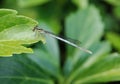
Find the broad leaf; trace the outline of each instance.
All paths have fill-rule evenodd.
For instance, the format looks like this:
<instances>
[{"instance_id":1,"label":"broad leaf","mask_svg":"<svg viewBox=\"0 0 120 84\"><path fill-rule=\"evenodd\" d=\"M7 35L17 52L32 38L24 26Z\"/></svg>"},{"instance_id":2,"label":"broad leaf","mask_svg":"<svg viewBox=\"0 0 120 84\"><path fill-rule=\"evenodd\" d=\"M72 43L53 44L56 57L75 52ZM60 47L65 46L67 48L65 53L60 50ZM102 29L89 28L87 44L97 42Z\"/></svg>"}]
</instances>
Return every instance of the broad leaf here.
<instances>
[{"instance_id":1,"label":"broad leaf","mask_svg":"<svg viewBox=\"0 0 120 84\"><path fill-rule=\"evenodd\" d=\"M31 53L32 51L32 49L24 47L22 44L29 44L34 43L40 40L45 40L41 37L39 37L39 38L35 36L35 32L32 31L32 30L38 23L30 18L23 16L19 15L15 15L18 13L14 10L4 9L0 9L0 56L12 56L12 54L28 53Z\"/></svg>"},{"instance_id":2,"label":"broad leaf","mask_svg":"<svg viewBox=\"0 0 120 84\"><path fill-rule=\"evenodd\" d=\"M106 82L111 81L120 80L120 76L119 71L120 70L119 63L120 63L118 60L119 56L118 54L108 55L111 49L109 42L103 41L105 42L100 42L101 36L102 38L103 32L104 30L102 21L98 11L94 6L91 6L85 10L79 11L75 12L77 13L72 14L67 18L66 23L66 35L73 38L79 39L82 43L82 45L81 46L91 50L93 53L94 54L90 55L75 48L74 49L70 47L66 48L68 49L67 55L68 55L66 63L64 67L64 74L66 78L65 80L67 84L73 83L74 84L92 83L95 82ZM107 66L105 65L106 63L107 65ZM113 74L114 73L116 74Z\"/></svg>"},{"instance_id":3,"label":"broad leaf","mask_svg":"<svg viewBox=\"0 0 120 84\"><path fill-rule=\"evenodd\" d=\"M51 76L47 74L47 72L42 69L41 68L40 66L31 59L25 55L15 55L14 57L8 58L1 58L0 61L0 82L3 84L17 84L15 83L20 84L53 84L53 80L49 77ZM35 59L36 59L35 55L34 58Z\"/></svg>"},{"instance_id":4,"label":"broad leaf","mask_svg":"<svg viewBox=\"0 0 120 84\"><path fill-rule=\"evenodd\" d=\"M80 10L75 13L76 14L71 14L66 20L66 32L67 38L69 35L69 37L77 39L81 41L81 45L79 46L84 47L88 49L93 46L97 45L103 33L103 22L102 24L101 19L97 9L94 7L92 6L84 10L80 11ZM85 52L82 51L82 52L78 49L74 48L74 49L70 47L70 49L68 46L68 60L67 60L65 69L67 73L72 71L75 66L77 66L77 65L79 61L81 65L84 61L86 59L89 57L90 57L90 55L85 53ZM89 49L93 52L93 54L95 54L94 47L93 48ZM93 14L94 12L94 16ZM90 49L94 49L92 50ZM72 52L74 53L71 53Z\"/></svg>"}]
</instances>

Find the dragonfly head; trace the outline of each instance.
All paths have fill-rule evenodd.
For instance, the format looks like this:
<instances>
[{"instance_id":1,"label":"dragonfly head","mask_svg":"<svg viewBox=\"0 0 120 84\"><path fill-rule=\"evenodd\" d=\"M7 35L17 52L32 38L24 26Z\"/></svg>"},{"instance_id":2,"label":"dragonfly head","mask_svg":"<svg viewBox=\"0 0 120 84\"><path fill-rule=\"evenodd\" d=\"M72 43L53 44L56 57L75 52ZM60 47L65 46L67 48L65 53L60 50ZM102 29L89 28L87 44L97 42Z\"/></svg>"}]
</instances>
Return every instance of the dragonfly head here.
<instances>
[{"instance_id":1,"label":"dragonfly head","mask_svg":"<svg viewBox=\"0 0 120 84\"><path fill-rule=\"evenodd\" d=\"M33 30L34 31L39 31L40 33L44 33L44 30L39 28L37 27L39 26L35 26Z\"/></svg>"}]
</instances>

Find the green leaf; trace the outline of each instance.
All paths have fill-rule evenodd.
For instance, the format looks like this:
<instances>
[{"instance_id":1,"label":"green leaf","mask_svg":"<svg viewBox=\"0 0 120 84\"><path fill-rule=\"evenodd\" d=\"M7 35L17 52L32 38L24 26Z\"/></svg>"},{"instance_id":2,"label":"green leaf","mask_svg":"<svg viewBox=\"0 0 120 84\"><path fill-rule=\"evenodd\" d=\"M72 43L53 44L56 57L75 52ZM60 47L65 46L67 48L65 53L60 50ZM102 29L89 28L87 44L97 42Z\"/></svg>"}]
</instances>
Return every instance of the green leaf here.
<instances>
[{"instance_id":1,"label":"green leaf","mask_svg":"<svg viewBox=\"0 0 120 84\"><path fill-rule=\"evenodd\" d=\"M69 37L80 40L83 43L79 46L82 46L88 49L93 46L97 44L103 33L103 22L102 24L101 20L98 10L94 7L92 6L86 9L81 11L82 10L77 11L75 14L71 14L66 20L66 33L67 37ZM84 60L82 59L86 59L88 57L88 53L86 57L86 53L82 52L79 50L75 48L74 49L69 47L68 47L68 59L66 63L66 69L65 69L67 73L72 71L72 70L77 63L79 60L79 62L83 62ZM93 55L95 52L96 51L93 51Z\"/></svg>"},{"instance_id":2,"label":"green leaf","mask_svg":"<svg viewBox=\"0 0 120 84\"><path fill-rule=\"evenodd\" d=\"M90 6L90 7L84 10L79 10L75 13L70 15L66 20L66 35L72 38L79 39L82 43L82 45L81 46L91 50L93 53L94 54L90 55L75 48L67 47L68 50L67 55L68 56L64 68L65 82L68 84L72 83L75 84L79 84L97 82L104 82L120 80L119 71L119 64L120 62L118 60L119 56L118 54L108 55L111 49L110 43L106 41L100 42L100 40L103 34L104 28L99 12L94 6ZM118 66L116 67L113 66ZM115 69L115 73L114 71ZM112 59L113 58L115 59ZM114 73L116 74L113 74Z\"/></svg>"},{"instance_id":3,"label":"green leaf","mask_svg":"<svg viewBox=\"0 0 120 84\"><path fill-rule=\"evenodd\" d=\"M118 0L104 0L107 2L115 6L120 6L120 1Z\"/></svg>"},{"instance_id":4,"label":"green leaf","mask_svg":"<svg viewBox=\"0 0 120 84\"><path fill-rule=\"evenodd\" d=\"M31 44L36 42L40 40L44 41L43 37L39 37L39 38L35 36L35 32L32 31L32 30L38 23L32 19L24 16L19 15L15 15L18 13L14 10L6 9L0 9L0 56L12 56L12 54L28 53L32 53L32 49L24 47L22 44Z\"/></svg>"},{"instance_id":5,"label":"green leaf","mask_svg":"<svg viewBox=\"0 0 120 84\"><path fill-rule=\"evenodd\" d=\"M109 55L103 59L98 61L95 63L90 67L85 70L80 74L78 75L82 77L79 77L74 80L76 82L73 84L91 83L98 82L99 82L118 81L120 80L120 72L119 74L120 70L120 55L116 53Z\"/></svg>"},{"instance_id":6,"label":"green leaf","mask_svg":"<svg viewBox=\"0 0 120 84\"><path fill-rule=\"evenodd\" d=\"M113 11L115 16L118 18L120 18L120 5L115 7L114 7Z\"/></svg>"},{"instance_id":7,"label":"green leaf","mask_svg":"<svg viewBox=\"0 0 120 84\"><path fill-rule=\"evenodd\" d=\"M117 34L112 32L108 32L106 36L106 37L116 49L120 52L120 35Z\"/></svg>"},{"instance_id":8,"label":"green leaf","mask_svg":"<svg viewBox=\"0 0 120 84\"><path fill-rule=\"evenodd\" d=\"M83 78L88 77L89 77L90 72L88 75L87 71L88 73L91 69L91 65L92 66L98 62L98 61L102 62L100 60L105 58L107 53L110 51L110 44L109 46L108 42L104 42L100 44L99 43L95 46L92 47L96 50L94 50L94 54L92 56L88 57L86 57L83 55L85 57L81 57L81 59L79 59L78 63L77 61L78 65L77 63L74 69L71 73L68 79L68 81L73 81L73 79L75 83L77 81L75 80L79 81L77 79L81 80L81 82ZM97 64L95 68L94 66L94 69L97 69ZM100 81L95 81L98 82ZM93 72L95 72L94 70Z\"/></svg>"},{"instance_id":9,"label":"green leaf","mask_svg":"<svg viewBox=\"0 0 120 84\"><path fill-rule=\"evenodd\" d=\"M30 58L29 56L23 55L15 55L14 57L8 58L0 58L0 82L3 84L17 84L15 83L20 84L53 84L53 80L51 79L50 75L46 74L48 73L42 69L41 69L40 65L39 65L36 63L31 59ZM34 59L38 59L38 58L34 56L33 55Z\"/></svg>"},{"instance_id":10,"label":"green leaf","mask_svg":"<svg viewBox=\"0 0 120 84\"><path fill-rule=\"evenodd\" d=\"M22 7L30 7L34 6L41 5L51 0L18 0L18 5Z\"/></svg>"},{"instance_id":11,"label":"green leaf","mask_svg":"<svg viewBox=\"0 0 120 84\"><path fill-rule=\"evenodd\" d=\"M48 37L50 38L46 38L46 44L39 43L34 46L34 54L26 54L16 55L10 58L0 58L0 82L4 84L21 84L21 83L24 84L54 84L55 81L53 80L59 79L61 74L60 75L59 52L58 45L55 39ZM47 26L43 27L46 28L47 28Z\"/></svg>"}]
</instances>

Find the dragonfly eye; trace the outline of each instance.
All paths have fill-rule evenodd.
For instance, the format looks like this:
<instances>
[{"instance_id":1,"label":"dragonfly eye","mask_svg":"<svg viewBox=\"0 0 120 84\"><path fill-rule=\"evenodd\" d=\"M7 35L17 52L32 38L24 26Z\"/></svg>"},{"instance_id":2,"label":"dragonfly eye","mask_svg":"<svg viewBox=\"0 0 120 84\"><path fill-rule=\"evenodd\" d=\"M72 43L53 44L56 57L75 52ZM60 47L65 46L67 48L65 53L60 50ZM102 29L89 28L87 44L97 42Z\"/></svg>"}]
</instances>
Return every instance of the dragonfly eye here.
<instances>
[{"instance_id":1,"label":"dragonfly eye","mask_svg":"<svg viewBox=\"0 0 120 84\"><path fill-rule=\"evenodd\" d=\"M40 33L44 33L46 32L42 29L37 29Z\"/></svg>"},{"instance_id":2,"label":"dragonfly eye","mask_svg":"<svg viewBox=\"0 0 120 84\"><path fill-rule=\"evenodd\" d=\"M38 26L35 26L33 29L33 33L35 31L39 31L40 33L44 33L44 30L43 29L39 29Z\"/></svg>"},{"instance_id":3,"label":"dragonfly eye","mask_svg":"<svg viewBox=\"0 0 120 84\"><path fill-rule=\"evenodd\" d=\"M35 29L31 30L34 32L36 29L36 27L33 28Z\"/></svg>"},{"instance_id":4,"label":"dragonfly eye","mask_svg":"<svg viewBox=\"0 0 120 84\"><path fill-rule=\"evenodd\" d=\"M35 30L39 30L38 27L38 26L35 26L33 29L33 33Z\"/></svg>"}]
</instances>

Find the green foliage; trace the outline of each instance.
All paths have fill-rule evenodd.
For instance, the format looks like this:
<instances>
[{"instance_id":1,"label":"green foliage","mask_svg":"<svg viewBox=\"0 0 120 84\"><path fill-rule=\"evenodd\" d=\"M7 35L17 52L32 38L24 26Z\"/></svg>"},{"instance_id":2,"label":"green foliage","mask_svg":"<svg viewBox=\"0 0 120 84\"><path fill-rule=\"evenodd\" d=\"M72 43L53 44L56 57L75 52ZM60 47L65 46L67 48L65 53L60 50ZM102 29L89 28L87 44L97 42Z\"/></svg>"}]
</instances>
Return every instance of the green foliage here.
<instances>
[{"instance_id":1,"label":"green foliage","mask_svg":"<svg viewBox=\"0 0 120 84\"><path fill-rule=\"evenodd\" d=\"M24 44L31 44L36 42L40 40L33 35L35 34L32 30L38 23L30 18L23 16L19 15L15 15L18 13L14 10L4 9L0 9L0 56L12 56L12 54L28 53L32 53L32 49L24 47L24 46L21 45Z\"/></svg>"},{"instance_id":2,"label":"green foliage","mask_svg":"<svg viewBox=\"0 0 120 84\"><path fill-rule=\"evenodd\" d=\"M120 1L118 0L104 0L111 4L115 6L120 6Z\"/></svg>"},{"instance_id":3,"label":"green foliage","mask_svg":"<svg viewBox=\"0 0 120 84\"><path fill-rule=\"evenodd\" d=\"M64 66L64 71L66 78L66 80L67 84L70 84L71 82L74 84L80 84L94 82L104 82L111 81L115 80L108 76L110 76L110 73L112 77L118 77L119 79L120 73L119 76L115 74L112 74L112 70L114 70L114 69L113 65L107 65L106 67L107 61L108 59L112 59L108 57L111 55L106 55L110 50L110 44L107 42L99 42L100 39L103 33L103 24L101 21L99 13L96 8L92 7L89 7L89 8L83 11L79 11L75 14L74 14L67 18L66 23L66 35L72 37L78 37L75 39L81 39L83 42L83 46L84 46L89 49L94 49L93 51L93 55L89 56L86 54L76 49L72 50L74 49L67 48L69 49L68 54L68 58L66 64L65 68ZM108 64L118 59L119 55L112 55L113 57L115 56L115 59L111 60ZM118 73L119 71L119 65L116 69L115 67L116 72L114 73ZM106 74L103 73L106 72ZM77 32L79 33L74 33ZM111 72L108 71L110 70ZM94 12L94 16L93 14ZM79 23L80 22L82 23ZM71 52L73 53L70 53ZM102 80L99 80L100 79Z\"/></svg>"},{"instance_id":4,"label":"green foliage","mask_svg":"<svg viewBox=\"0 0 120 84\"><path fill-rule=\"evenodd\" d=\"M16 16L17 12L15 10L5 9L0 9L0 56L4 56L0 58L0 83L5 84L46 84L92 84L105 83L117 81L120 81L120 55L119 53L120 49L119 42L120 44L119 34L120 30L119 19L119 1L115 0L104 0L106 1L98 0L24 0L0 0L0 6L3 8L12 8L17 10L21 14ZM37 24L39 27L52 32L57 33L61 30L61 34L63 34L67 37L73 38L81 41L81 45L80 43L79 46L86 48L92 51L94 53L91 55L69 45L61 45L63 44L58 45L58 43L55 39L51 37L46 35L46 44L37 41L42 40L40 41L45 42L44 37L40 33L40 36L36 34L37 33L32 31ZM23 15L31 17L37 20L38 22L30 18L26 17L21 15ZM12 56L10 55L15 55L8 58L2 58L8 56ZM20 54L22 53L31 53L33 54ZM62 48L59 51L59 46ZM34 51L34 53L32 53L32 48ZM36 42L39 43L32 44ZM30 46L31 48L26 48Z\"/></svg>"},{"instance_id":5,"label":"green foliage","mask_svg":"<svg viewBox=\"0 0 120 84\"><path fill-rule=\"evenodd\" d=\"M120 1L118 0L104 0L106 1L114 6L113 11L113 12L117 18L120 18Z\"/></svg>"},{"instance_id":6,"label":"green foliage","mask_svg":"<svg viewBox=\"0 0 120 84\"><path fill-rule=\"evenodd\" d=\"M120 18L120 6L116 6L118 7L115 7L113 11L114 11L114 15L115 14L117 18Z\"/></svg>"},{"instance_id":7,"label":"green foliage","mask_svg":"<svg viewBox=\"0 0 120 84\"><path fill-rule=\"evenodd\" d=\"M74 4L75 3L78 7L85 9L83 8L87 8L88 4L88 0L72 0Z\"/></svg>"},{"instance_id":8,"label":"green foliage","mask_svg":"<svg viewBox=\"0 0 120 84\"><path fill-rule=\"evenodd\" d=\"M18 5L22 7L29 7L38 5L43 4L51 0L18 0Z\"/></svg>"},{"instance_id":9,"label":"green foliage","mask_svg":"<svg viewBox=\"0 0 120 84\"><path fill-rule=\"evenodd\" d=\"M18 55L20 56L15 55L14 57L8 58L1 58L0 61L1 64L0 65L1 69L0 67L0 82L3 84L17 84L15 83L21 84L19 83L26 84L53 84L53 81L51 77L50 79L50 75L46 73L47 72L42 69L41 68L39 61L37 61L39 57L38 56L34 56ZM32 59L33 58L35 59Z\"/></svg>"},{"instance_id":10,"label":"green foliage","mask_svg":"<svg viewBox=\"0 0 120 84\"><path fill-rule=\"evenodd\" d=\"M111 43L115 48L116 49L120 52L120 36L117 34L113 32L108 32L106 36L106 37Z\"/></svg>"}]
</instances>

